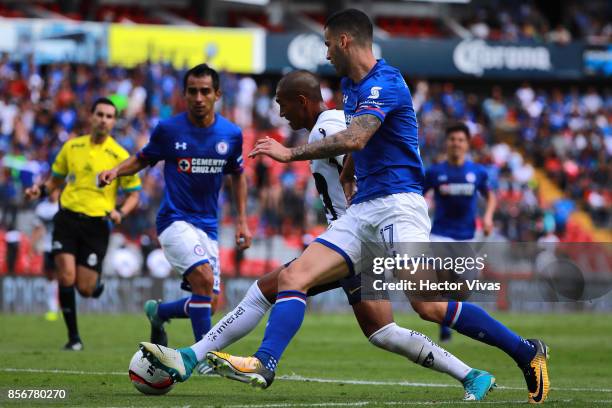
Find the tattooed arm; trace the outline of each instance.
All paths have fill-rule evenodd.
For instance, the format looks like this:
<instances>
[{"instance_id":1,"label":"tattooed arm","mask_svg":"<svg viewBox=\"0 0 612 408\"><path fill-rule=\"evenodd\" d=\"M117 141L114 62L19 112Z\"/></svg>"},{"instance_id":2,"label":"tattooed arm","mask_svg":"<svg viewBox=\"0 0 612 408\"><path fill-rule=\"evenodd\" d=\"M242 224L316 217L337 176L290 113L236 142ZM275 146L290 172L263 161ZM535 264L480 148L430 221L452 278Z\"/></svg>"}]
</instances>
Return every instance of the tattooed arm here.
<instances>
[{"instance_id":1,"label":"tattooed arm","mask_svg":"<svg viewBox=\"0 0 612 408\"><path fill-rule=\"evenodd\" d=\"M375 115L365 114L354 118L347 129L312 143L295 147L290 149L283 146L279 143L269 138L262 139L258 141L254 149L249 153L249 157L254 157L261 154L266 155L278 161L283 162L310 160L332 157L363 149L369 140L381 125L381 121Z\"/></svg>"}]
</instances>

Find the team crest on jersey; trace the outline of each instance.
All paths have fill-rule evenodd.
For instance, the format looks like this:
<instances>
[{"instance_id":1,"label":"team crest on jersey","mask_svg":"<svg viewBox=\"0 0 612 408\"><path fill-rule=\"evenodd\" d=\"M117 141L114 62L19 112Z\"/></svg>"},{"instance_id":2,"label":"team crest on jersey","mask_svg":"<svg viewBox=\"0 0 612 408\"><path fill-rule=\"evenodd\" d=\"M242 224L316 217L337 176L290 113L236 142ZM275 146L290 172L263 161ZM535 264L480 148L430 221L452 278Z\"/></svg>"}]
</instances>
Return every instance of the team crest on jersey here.
<instances>
[{"instance_id":1,"label":"team crest on jersey","mask_svg":"<svg viewBox=\"0 0 612 408\"><path fill-rule=\"evenodd\" d=\"M466 175L466 181L470 183L474 183L476 180L476 175L472 172L468 172Z\"/></svg>"},{"instance_id":2,"label":"team crest on jersey","mask_svg":"<svg viewBox=\"0 0 612 408\"><path fill-rule=\"evenodd\" d=\"M191 169L191 159L189 158L180 158L178 161L178 168L179 172L182 172L189 173Z\"/></svg>"},{"instance_id":3,"label":"team crest on jersey","mask_svg":"<svg viewBox=\"0 0 612 408\"><path fill-rule=\"evenodd\" d=\"M229 147L228 143L224 141L221 141L216 144L215 148L218 154L223 155L227 154Z\"/></svg>"},{"instance_id":4,"label":"team crest on jersey","mask_svg":"<svg viewBox=\"0 0 612 408\"><path fill-rule=\"evenodd\" d=\"M227 161L226 159L208 158L195 158L177 158L177 169L179 173L186 173L215 174L222 173Z\"/></svg>"},{"instance_id":5,"label":"team crest on jersey","mask_svg":"<svg viewBox=\"0 0 612 408\"><path fill-rule=\"evenodd\" d=\"M380 94L380 90L384 89L383 88L378 86L373 86L370 91L370 96L369 94L368 99L375 99L379 98Z\"/></svg>"},{"instance_id":6,"label":"team crest on jersey","mask_svg":"<svg viewBox=\"0 0 612 408\"><path fill-rule=\"evenodd\" d=\"M194 253L199 256L202 256L206 253L200 244L196 244L194 248Z\"/></svg>"}]
</instances>

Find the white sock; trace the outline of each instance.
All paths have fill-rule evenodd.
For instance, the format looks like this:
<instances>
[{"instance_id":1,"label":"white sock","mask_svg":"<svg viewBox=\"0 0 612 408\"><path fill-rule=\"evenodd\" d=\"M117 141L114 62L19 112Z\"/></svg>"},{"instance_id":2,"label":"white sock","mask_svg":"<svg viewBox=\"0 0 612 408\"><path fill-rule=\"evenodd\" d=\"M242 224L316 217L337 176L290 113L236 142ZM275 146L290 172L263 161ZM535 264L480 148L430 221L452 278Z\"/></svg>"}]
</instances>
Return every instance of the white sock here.
<instances>
[{"instance_id":1,"label":"white sock","mask_svg":"<svg viewBox=\"0 0 612 408\"><path fill-rule=\"evenodd\" d=\"M220 350L242 338L253 330L258 324L272 305L263 295L255 281L251 286L242 300L233 310L228 313L198 342L190 347L197 356L198 361L202 361L207 352L212 351Z\"/></svg>"},{"instance_id":2,"label":"white sock","mask_svg":"<svg viewBox=\"0 0 612 408\"><path fill-rule=\"evenodd\" d=\"M369 341L376 346L388 351L399 354L406 357L415 363L434 370L448 374L461 382L472 369L453 355L439 346L422 333L406 329L399 326L395 323L390 323L377 331L369 337Z\"/></svg>"},{"instance_id":3,"label":"white sock","mask_svg":"<svg viewBox=\"0 0 612 408\"><path fill-rule=\"evenodd\" d=\"M46 286L47 304L47 308L49 312L58 312L58 285L57 280L48 280Z\"/></svg>"}]
</instances>

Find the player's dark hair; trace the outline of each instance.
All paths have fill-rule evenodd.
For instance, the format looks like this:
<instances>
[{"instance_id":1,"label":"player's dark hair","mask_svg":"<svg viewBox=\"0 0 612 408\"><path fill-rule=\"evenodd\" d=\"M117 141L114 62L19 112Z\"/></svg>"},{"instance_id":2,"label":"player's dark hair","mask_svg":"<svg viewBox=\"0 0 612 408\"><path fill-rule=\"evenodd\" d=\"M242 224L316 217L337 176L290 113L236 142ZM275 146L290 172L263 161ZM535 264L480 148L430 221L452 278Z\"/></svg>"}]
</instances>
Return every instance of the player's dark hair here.
<instances>
[{"instance_id":1,"label":"player's dark hair","mask_svg":"<svg viewBox=\"0 0 612 408\"><path fill-rule=\"evenodd\" d=\"M97 99L96 99L93 104L91 108L91 113L94 113L98 105L102 104L107 105L109 105L113 107L115 112L115 117L117 116L118 112L117 108L113 102L109 99L105 97L101 97Z\"/></svg>"},{"instance_id":2,"label":"player's dark hair","mask_svg":"<svg viewBox=\"0 0 612 408\"><path fill-rule=\"evenodd\" d=\"M197 77L210 76L212 80L213 86L214 91L218 91L220 82L218 73L213 69L204 63L195 66L188 70L185 74L183 78L183 90L186 91L187 89L187 81L190 76Z\"/></svg>"},{"instance_id":3,"label":"player's dark hair","mask_svg":"<svg viewBox=\"0 0 612 408\"><path fill-rule=\"evenodd\" d=\"M446 129L445 134L445 135L447 139L449 135L454 132L463 132L468 140L468 142L471 138L471 134L469 128L463 123L457 123L449 125Z\"/></svg>"},{"instance_id":4,"label":"player's dark hair","mask_svg":"<svg viewBox=\"0 0 612 408\"><path fill-rule=\"evenodd\" d=\"M362 11L355 9L346 9L337 12L328 17L325 23L324 27L336 33L344 32L350 34L359 44L368 44L372 42L373 36L373 26L371 21L367 14Z\"/></svg>"}]
</instances>

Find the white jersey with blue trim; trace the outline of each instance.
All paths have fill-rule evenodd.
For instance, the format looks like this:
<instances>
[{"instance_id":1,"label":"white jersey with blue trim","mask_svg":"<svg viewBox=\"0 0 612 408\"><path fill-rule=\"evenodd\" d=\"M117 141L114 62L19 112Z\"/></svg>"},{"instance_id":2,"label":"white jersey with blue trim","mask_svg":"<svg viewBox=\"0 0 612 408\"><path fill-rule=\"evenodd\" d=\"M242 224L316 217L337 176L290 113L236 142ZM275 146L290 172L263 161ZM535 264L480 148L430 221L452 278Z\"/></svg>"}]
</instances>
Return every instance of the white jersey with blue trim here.
<instances>
[{"instance_id":1,"label":"white jersey with blue trim","mask_svg":"<svg viewBox=\"0 0 612 408\"><path fill-rule=\"evenodd\" d=\"M340 174L343 167L344 155L340 155L335 157L313 160L309 164L312 172L317 190L324 205L326 218L330 224L344 214L348 205L340 181ZM312 143L346 129L344 112L340 110L328 110L320 113L314 126L309 135L308 143Z\"/></svg>"}]
</instances>

